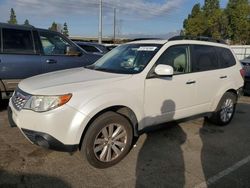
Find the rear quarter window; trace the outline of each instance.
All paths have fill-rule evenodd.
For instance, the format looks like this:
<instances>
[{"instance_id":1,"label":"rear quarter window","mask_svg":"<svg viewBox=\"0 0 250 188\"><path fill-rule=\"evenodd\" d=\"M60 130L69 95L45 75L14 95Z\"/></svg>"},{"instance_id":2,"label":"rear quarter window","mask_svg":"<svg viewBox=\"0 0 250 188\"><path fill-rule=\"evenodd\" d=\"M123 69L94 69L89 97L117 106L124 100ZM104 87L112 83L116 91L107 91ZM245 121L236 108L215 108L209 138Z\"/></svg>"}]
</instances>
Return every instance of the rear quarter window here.
<instances>
[{"instance_id":1,"label":"rear quarter window","mask_svg":"<svg viewBox=\"0 0 250 188\"><path fill-rule=\"evenodd\" d=\"M215 47L206 45L193 45L192 50L192 72L199 72L212 70L219 69L220 66L219 65L218 58L215 49Z\"/></svg>"},{"instance_id":2,"label":"rear quarter window","mask_svg":"<svg viewBox=\"0 0 250 188\"><path fill-rule=\"evenodd\" d=\"M216 47L216 50L218 55L221 68L227 68L235 65L236 63L235 57L234 56L231 51L232 50L230 50L226 48L224 48Z\"/></svg>"}]
</instances>

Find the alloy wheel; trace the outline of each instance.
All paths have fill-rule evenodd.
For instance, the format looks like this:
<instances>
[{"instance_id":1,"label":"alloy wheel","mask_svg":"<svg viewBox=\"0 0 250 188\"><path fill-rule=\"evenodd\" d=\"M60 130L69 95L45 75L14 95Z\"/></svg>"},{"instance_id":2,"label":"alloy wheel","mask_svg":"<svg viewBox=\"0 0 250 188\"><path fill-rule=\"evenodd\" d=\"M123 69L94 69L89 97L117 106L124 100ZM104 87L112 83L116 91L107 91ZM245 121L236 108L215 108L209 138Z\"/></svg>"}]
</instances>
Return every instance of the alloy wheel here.
<instances>
[{"instance_id":1,"label":"alloy wheel","mask_svg":"<svg viewBox=\"0 0 250 188\"><path fill-rule=\"evenodd\" d=\"M231 118L233 114L234 110L234 104L233 100L228 98L229 99L226 99L222 106L220 114L221 120L224 122L228 122Z\"/></svg>"},{"instance_id":2,"label":"alloy wheel","mask_svg":"<svg viewBox=\"0 0 250 188\"><path fill-rule=\"evenodd\" d=\"M94 141L94 144L93 149L96 157L99 161L106 162L110 162L114 160L119 157L124 150L126 146L127 140L127 133L125 129L122 125L116 124L110 124L101 129Z\"/></svg>"}]
</instances>

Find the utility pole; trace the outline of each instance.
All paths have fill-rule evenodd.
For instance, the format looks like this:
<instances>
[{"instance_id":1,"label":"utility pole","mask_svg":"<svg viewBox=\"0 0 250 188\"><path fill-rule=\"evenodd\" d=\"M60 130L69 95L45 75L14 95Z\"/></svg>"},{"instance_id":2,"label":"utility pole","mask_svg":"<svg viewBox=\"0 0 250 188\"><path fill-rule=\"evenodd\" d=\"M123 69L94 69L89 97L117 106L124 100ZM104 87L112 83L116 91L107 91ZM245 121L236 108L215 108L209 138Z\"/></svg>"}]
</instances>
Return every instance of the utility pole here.
<instances>
[{"instance_id":1,"label":"utility pole","mask_svg":"<svg viewBox=\"0 0 250 188\"><path fill-rule=\"evenodd\" d=\"M98 41L100 45L102 42L102 0L100 0L99 7L99 26Z\"/></svg>"},{"instance_id":2,"label":"utility pole","mask_svg":"<svg viewBox=\"0 0 250 188\"><path fill-rule=\"evenodd\" d=\"M113 25L114 23L114 28L113 33L114 31L113 35L114 34L113 38L113 42L115 45L116 37L116 8L114 8L114 21Z\"/></svg>"}]
</instances>

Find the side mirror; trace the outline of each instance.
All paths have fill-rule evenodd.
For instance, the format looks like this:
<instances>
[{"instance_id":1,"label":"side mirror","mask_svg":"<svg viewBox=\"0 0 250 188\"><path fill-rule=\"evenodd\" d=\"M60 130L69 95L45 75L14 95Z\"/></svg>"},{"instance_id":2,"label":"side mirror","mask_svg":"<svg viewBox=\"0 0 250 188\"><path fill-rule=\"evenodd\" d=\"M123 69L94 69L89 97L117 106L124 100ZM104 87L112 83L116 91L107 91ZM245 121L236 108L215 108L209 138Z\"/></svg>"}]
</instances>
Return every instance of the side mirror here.
<instances>
[{"instance_id":1,"label":"side mirror","mask_svg":"<svg viewBox=\"0 0 250 188\"><path fill-rule=\"evenodd\" d=\"M168 65L158 64L160 65L157 65L154 71L158 76L173 76L174 72L173 67Z\"/></svg>"},{"instance_id":2,"label":"side mirror","mask_svg":"<svg viewBox=\"0 0 250 188\"><path fill-rule=\"evenodd\" d=\"M71 56L80 56L81 54L81 53L77 47L67 46L66 49L66 55Z\"/></svg>"}]
</instances>

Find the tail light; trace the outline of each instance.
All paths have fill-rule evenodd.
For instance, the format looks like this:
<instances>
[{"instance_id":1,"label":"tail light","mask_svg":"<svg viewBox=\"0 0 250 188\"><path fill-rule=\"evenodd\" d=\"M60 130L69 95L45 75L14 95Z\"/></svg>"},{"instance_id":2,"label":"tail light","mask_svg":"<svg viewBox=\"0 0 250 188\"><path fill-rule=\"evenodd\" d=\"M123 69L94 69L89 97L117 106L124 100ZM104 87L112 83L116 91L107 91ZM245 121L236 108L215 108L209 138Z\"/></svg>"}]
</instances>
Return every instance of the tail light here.
<instances>
[{"instance_id":1,"label":"tail light","mask_svg":"<svg viewBox=\"0 0 250 188\"><path fill-rule=\"evenodd\" d=\"M240 73L243 79L245 79L246 71L242 68L240 71Z\"/></svg>"}]
</instances>

